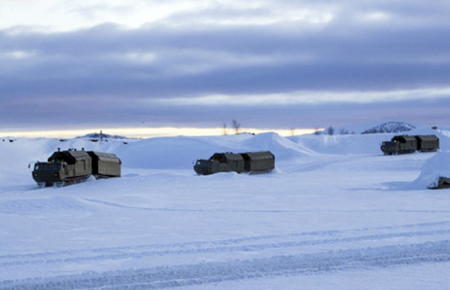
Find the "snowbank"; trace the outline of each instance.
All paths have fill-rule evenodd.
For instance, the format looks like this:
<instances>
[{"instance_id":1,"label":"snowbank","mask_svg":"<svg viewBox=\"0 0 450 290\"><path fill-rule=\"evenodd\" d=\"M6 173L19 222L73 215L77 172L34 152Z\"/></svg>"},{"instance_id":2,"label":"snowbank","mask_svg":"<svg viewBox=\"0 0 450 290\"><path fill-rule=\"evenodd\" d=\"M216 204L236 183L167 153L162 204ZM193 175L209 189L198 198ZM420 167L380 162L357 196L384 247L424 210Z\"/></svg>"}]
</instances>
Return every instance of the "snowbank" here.
<instances>
[{"instance_id":1,"label":"snowbank","mask_svg":"<svg viewBox=\"0 0 450 290\"><path fill-rule=\"evenodd\" d=\"M359 134L350 134L346 135L309 135L289 137L297 145L315 152L315 153L332 154L369 154L373 155L374 154L378 155L382 153L380 150L380 145L382 141L391 139L394 134L367 134L363 135Z\"/></svg>"},{"instance_id":2,"label":"snowbank","mask_svg":"<svg viewBox=\"0 0 450 290\"><path fill-rule=\"evenodd\" d=\"M246 134L219 136L191 137L176 137L154 138L148 139L133 143L116 153L122 160L124 167L139 168L178 169L191 169L195 161L199 158L206 159L217 152L231 152L235 153L263 151L271 151L276 157L277 161L285 160L309 154L314 151L301 147L290 140L275 133L265 133L256 135Z\"/></svg>"},{"instance_id":3,"label":"snowbank","mask_svg":"<svg viewBox=\"0 0 450 290\"><path fill-rule=\"evenodd\" d=\"M276 160L284 160L303 156L307 155L311 155L314 151L298 144L287 138L281 136L275 133L263 133L254 136L246 140L242 144L246 151L270 151L276 156Z\"/></svg>"},{"instance_id":4,"label":"snowbank","mask_svg":"<svg viewBox=\"0 0 450 290\"><path fill-rule=\"evenodd\" d=\"M450 178L450 152L438 152L424 163L420 176L416 180L412 182L412 187L420 189L429 188L435 188L438 184L439 177L443 177Z\"/></svg>"}]
</instances>

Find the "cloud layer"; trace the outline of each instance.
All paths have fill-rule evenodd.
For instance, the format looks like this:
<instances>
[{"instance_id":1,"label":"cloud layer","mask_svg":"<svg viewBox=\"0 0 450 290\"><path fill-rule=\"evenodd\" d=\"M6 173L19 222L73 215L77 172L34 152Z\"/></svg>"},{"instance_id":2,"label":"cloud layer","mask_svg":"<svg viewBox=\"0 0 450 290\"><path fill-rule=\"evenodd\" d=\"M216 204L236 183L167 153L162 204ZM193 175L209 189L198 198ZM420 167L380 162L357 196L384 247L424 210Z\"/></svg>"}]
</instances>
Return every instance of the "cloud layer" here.
<instances>
[{"instance_id":1,"label":"cloud layer","mask_svg":"<svg viewBox=\"0 0 450 290\"><path fill-rule=\"evenodd\" d=\"M219 127L232 119L239 119L243 125L265 128L325 126L329 124L344 125L349 122L395 119L444 125L450 101L450 40L445 36L450 34L449 5L446 1L437 1L432 5L419 1L311 1L209 1L193 3L175 1L170 5L163 1L113 1L107 6L99 1L76 5L70 2L44 1L43 17L31 22L9 16L0 21L0 120L3 128L81 127L94 124L101 126L132 126L144 123L150 126L194 126ZM32 1L4 1L16 10L21 5L32 5ZM21 11L11 11L12 16Z\"/></svg>"}]
</instances>

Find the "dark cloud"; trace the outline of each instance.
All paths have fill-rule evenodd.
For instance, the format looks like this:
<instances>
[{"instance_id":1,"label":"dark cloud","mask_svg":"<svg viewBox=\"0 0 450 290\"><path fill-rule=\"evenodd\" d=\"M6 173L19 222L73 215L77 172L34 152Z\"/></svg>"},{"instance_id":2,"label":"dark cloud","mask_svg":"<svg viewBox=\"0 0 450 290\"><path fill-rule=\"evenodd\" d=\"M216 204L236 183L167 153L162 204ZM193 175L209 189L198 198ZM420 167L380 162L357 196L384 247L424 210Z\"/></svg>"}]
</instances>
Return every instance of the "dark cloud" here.
<instances>
[{"instance_id":1,"label":"dark cloud","mask_svg":"<svg viewBox=\"0 0 450 290\"><path fill-rule=\"evenodd\" d=\"M305 91L330 92L388 92L406 90L447 88L450 80L450 64L448 60L450 27L448 18L449 4L440 0L438 7L408 1L382 2L361 1L356 4L344 0L341 6L325 1L285 1L276 3L277 8L300 9L306 7L320 13L321 8L336 12L331 19L317 24L296 18L257 24L263 18L277 17L277 11L270 6L261 8L233 9L218 6L194 12L173 14L160 23L155 23L132 29L109 23L75 31L49 33L13 28L0 30L0 100L3 104L0 110L0 122L9 126L33 126L76 123L80 126L96 122L115 125L144 122L157 125L173 125L218 126L230 118L239 118L250 126L322 126L332 123L357 121L361 118L389 118L398 117L426 120L443 118L443 107L449 108L448 96L440 96L440 109L434 112L431 105L425 105L430 96L424 95L424 100L415 100L412 104L421 106L422 114L412 114L413 109L406 99L398 103L375 102L360 104L358 100L337 106L335 100L314 105L301 103L302 94L298 94L299 101L292 105L278 104L276 100L264 106L255 103L253 107L233 105L203 105L169 106L145 101L161 99L199 97L211 95L225 95L244 99L245 95L288 94ZM224 24L219 22L246 18L253 20L246 24ZM369 18L377 13L383 19ZM274 120L264 122L268 115Z\"/></svg>"},{"instance_id":2,"label":"dark cloud","mask_svg":"<svg viewBox=\"0 0 450 290\"><path fill-rule=\"evenodd\" d=\"M404 121L419 125L427 125L448 126L448 110L450 106L450 98L438 99L416 100L412 102L407 100L391 102L384 101L369 104L341 103L297 104L279 104L273 105L257 104L244 106L240 105L171 105L135 104L126 100L108 102L103 99L79 100L75 98L53 106L50 101L40 105L38 99L27 104L17 104L4 108L4 112L1 116L3 128L14 129L26 128L36 130L56 129L61 130L68 129L130 127L165 127L169 126L206 128L211 127L221 127L225 122L230 128L232 119L238 120L242 124L242 128L284 129L295 128L318 128L330 126L341 127L370 122L382 122L396 120ZM17 117L17 107L21 107L19 111L21 115Z\"/></svg>"}]
</instances>

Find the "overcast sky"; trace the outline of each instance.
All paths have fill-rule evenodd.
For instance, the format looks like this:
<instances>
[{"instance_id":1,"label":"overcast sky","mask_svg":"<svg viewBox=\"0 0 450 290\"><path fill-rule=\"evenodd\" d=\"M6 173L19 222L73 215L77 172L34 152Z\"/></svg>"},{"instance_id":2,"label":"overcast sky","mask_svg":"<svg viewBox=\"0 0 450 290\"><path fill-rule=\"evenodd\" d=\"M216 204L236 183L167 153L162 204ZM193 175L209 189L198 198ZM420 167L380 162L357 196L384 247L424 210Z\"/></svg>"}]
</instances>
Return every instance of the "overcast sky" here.
<instances>
[{"instance_id":1,"label":"overcast sky","mask_svg":"<svg viewBox=\"0 0 450 290\"><path fill-rule=\"evenodd\" d=\"M422 125L448 126L450 105L450 1L380 0L265 0L261 1L209 0L184 1L150 0L88 0L0 0L0 132L5 131L132 127L221 127L235 118L245 128L280 129L335 126L340 127L355 123L401 121Z\"/></svg>"}]
</instances>

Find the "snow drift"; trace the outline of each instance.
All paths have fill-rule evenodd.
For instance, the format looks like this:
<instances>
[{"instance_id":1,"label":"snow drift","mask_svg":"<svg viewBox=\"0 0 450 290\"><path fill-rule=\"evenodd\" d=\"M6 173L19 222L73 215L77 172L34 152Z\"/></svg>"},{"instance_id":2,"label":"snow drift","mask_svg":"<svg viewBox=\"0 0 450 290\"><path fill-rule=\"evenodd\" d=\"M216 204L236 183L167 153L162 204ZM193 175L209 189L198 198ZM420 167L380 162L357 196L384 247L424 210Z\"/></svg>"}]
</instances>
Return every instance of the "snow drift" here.
<instances>
[{"instance_id":1,"label":"snow drift","mask_svg":"<svg viewBox=\"0 0 450 290\"><path fill-rule=\"evenodd\" d=\"M424 164L420 176L416 180L412 182L412 187L424 189L429 188L436 188L440 177L450 178L450 152L438 152L432 157L427 160Z\"/></svg>"}]
</instances>

